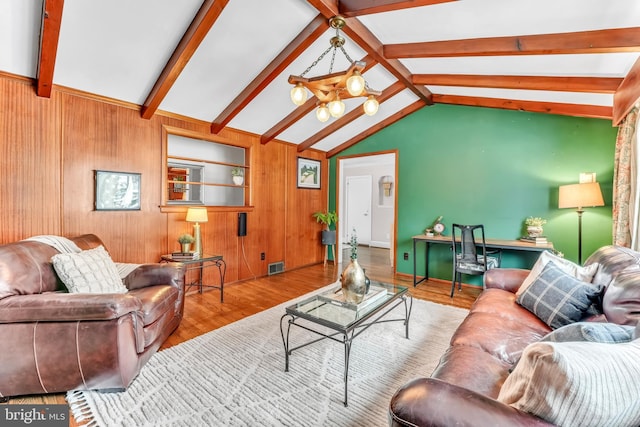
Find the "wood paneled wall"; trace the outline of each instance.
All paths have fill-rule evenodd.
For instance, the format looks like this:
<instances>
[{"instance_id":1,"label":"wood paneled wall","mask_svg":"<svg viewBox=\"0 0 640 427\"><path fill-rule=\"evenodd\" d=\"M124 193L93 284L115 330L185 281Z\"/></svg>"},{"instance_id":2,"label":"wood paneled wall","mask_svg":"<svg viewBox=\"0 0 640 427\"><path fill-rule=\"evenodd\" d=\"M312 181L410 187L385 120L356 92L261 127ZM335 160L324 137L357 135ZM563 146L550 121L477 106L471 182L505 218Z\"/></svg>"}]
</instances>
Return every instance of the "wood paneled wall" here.
<instances>
[{"instance_id":1,"label":"wood paneled wall","mask_svg":"<svg viewBox=\"0 0 640 427\"><path fill-rule=\"evenodd\" d=\"M0 243L7 243L38 234L75 235L92 232L102 238L115 261L136 263L157 262L161 254L178 250L177 236L192 231L192 225L184 221L186 209L164 213L160 209L162 186L162 127L166 125L209 134L209 123L157 114L150 120L141 119L138 107L109 101L88 95L54 88L51 99L37 98L32 80L0 74L0 160L5 177L4 191L0 192ZM275 141L262 146L258 136L225 129L220 135L231 140L251 142L251 208L209 208L209 222L202 225L204 252L222 254L227 264L227 283L266 274L268 263L283 261L287 270L323 261L319 234L321 227L312 217L313 212L327 208L328 164L323 153L308 149L300 156L322 160L322 190L298 189L296 183L297 152L295 146ZM95 169L142 173L142 206L140 211L93 211ZM237 237L237 218L240 211L247 212L247 237ZM265 261L259 256L265 252Z\"/></svg>"}]
</instances>

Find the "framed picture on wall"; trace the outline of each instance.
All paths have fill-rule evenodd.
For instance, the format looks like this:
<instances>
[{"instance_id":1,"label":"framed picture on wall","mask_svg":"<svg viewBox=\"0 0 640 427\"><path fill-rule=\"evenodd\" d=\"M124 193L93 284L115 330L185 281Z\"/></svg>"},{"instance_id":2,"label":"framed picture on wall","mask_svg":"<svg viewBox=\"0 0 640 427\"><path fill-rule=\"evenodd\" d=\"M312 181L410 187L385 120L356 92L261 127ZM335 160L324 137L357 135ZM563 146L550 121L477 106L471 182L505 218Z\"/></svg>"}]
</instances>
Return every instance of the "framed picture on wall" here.
<instances>
[{"instance_id":1,"label":"framed picture on wall","mask_svg":"<svg viewBox=\"0 0 640 427\"><path fill-rule=\"evenodd\" d=\"M321 161L299 157L297 158L297 187L300 188L321 189Z\"/></svg>"},{"instance_id":2,"label":"framed picture on wall","mask_svg":"<svg viewBox=\"0 0 640 427\"><path fill-rule=\"evenodd\" d=\"M141 173L132 173L95 170L95 210L141 210L140 198L141 182Z\"/></svg>"}]
</instances>

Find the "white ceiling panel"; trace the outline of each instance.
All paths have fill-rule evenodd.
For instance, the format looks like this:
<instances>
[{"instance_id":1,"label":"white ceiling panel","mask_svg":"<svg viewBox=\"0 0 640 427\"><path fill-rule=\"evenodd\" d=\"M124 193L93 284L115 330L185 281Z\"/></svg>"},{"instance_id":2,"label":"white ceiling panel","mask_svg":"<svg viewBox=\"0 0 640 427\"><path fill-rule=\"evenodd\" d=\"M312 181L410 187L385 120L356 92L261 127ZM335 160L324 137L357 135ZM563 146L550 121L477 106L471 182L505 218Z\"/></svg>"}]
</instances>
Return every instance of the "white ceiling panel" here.
<instances>
[{"instance_id":1,"label":"white ceiling panel","mask_svg":"<svg viewBox=\"0 0 640 427\"><path fill-rule=\"evenodd\" d=\"M201 5L201 0L185 0L178 2L171 0L112 0L105 2L78 0L66 0L64 6L54 80L56 84L139 104L143 103L176 46Z\"/></svg>"},{"instance_id":2,"label":"white ceiling panel","mask_svg":"<svg viewBox=\"0 0 640 427\"><path fill-rule=\"evenodd\" d=\"M27 1L23 0L1 0L0 5L0 49L0 70L19 75L35 78L37 70L37 61L39 53L39 41L42 16L42 0Z\"/></svg>"},{"instance_id":3,"label":"white ceiling panel","mask_svg":"<svg viewBox=\"0 0 640 427\"><path fill-rule=\"evenodd\" d=\"M589 54L575 55L532 55L488 57L490 56L474 57L401 59L401 62L415 74L464 74L497 75L548 76L588 76L611 77L624 77L638 58L640 53L631 53Z\"/></svg>"},{"instance_id":4,"label":"white ceiling panel","mask_svg":"<svg viewBox=\"0 0 640 427\"><path fill-rule=\"evenodd\" d=\"M237 96L288 44L313 18L317 14L312 7L304 2L288 0L244 0L242 1L230 1L219 18L187 65L161 105L161 109L208 121L214 120ZM273 13L274 10L286 10L288 13Z\"/></svg>"},{"instance_id":5,"label":"white ceiling panel","mask_svg":"<svg viewBox=\"0 0 640 427\"><path fill-rule=\"evenodd\" d=\"M640 26L640 2L633 0L616 0L612 1L592 0L466 0L363 16L359 18L384 44L408 43L422 41L455 40L460 39L570 32Z\"/></svg>"}]
</instances>

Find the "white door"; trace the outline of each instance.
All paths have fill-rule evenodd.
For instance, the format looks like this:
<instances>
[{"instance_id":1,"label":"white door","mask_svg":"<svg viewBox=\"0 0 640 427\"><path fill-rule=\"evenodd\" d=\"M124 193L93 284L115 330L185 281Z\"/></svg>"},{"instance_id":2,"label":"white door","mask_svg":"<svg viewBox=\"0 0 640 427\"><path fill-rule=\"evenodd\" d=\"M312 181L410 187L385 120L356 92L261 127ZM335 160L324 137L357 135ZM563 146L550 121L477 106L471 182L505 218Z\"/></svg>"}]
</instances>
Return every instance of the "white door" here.
<instances>
[{"instance_id":1,"label":"white door","mask_svg":"<svg viewBox=\"0 0 640 427\"><path fill-rule=\"evenodd\" d=\"M358 244L369 245L371 240L371 200L372 196L371 191L372 180L371 176L353 176L347 177L346 184L346 228L344 229L345 243L348 243L355 227L357 236Z\"/></svg>"}]
</instances>

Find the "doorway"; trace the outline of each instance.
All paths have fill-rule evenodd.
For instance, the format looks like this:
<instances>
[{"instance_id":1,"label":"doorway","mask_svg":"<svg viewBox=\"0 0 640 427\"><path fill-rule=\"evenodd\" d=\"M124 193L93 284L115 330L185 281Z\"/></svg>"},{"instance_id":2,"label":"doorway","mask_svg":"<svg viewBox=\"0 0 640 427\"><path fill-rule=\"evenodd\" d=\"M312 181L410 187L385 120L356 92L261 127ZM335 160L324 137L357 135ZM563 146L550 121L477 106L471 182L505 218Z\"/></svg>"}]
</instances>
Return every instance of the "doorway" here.
<instances>
[{"instance_id":1,"label":"doorway","mask_svg":"<svg viewBox=\"0 0 640 427\"><path fill-rule=\"evenodd\" d=\"M339 263L343 263L343 255L344 249L349 247L349 239L352 233L352 228L355 226L359 245L374 248L380 248L380 252L386 253L391 265L395 266L395 241L397 198L397 150L337 159L337 209L340 220L338 227L339 231L337 253ZM389 181L392 182L389 190Z\"/></svg>"}]
</instances>

